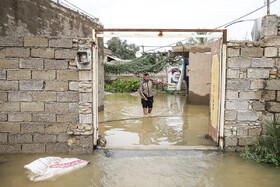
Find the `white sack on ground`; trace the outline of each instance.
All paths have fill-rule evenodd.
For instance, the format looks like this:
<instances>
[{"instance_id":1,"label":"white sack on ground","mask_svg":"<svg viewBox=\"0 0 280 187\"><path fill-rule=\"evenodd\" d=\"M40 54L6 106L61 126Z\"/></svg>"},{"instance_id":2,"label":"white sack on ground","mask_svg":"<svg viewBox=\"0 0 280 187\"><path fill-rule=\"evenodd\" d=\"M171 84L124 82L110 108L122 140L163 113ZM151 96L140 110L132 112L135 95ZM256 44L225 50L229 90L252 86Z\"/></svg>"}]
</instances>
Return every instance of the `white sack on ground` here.
<instances>
[{"instance_id":1,"label":"white sack on ground","mask_svg":"<svg viewBox=\"0 0 280 187\"><path fill-rule=\"evenodd\" d=\"M50 157L46 157L44 158L40 158L24 166L25 169L29 170L29 174L28 176L31 181L40 181L55 178L66 173L79 169L87 165L90 162L76 158L70 158Z\"/></svg>"}]
</instances>

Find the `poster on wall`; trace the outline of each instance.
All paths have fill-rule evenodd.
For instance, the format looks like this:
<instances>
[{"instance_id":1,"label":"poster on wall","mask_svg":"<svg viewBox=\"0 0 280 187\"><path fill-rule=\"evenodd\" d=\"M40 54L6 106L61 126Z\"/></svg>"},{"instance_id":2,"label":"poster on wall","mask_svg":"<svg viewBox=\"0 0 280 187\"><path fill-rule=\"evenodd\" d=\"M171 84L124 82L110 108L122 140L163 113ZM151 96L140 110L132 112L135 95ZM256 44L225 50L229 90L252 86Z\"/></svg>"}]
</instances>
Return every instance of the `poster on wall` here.
<instances>
[{"instance_id":1,"label":"poster on wall","mask_svg":"<svg viewBox=\"0 0 280 187\"><path fill-rule=\"evenodd\" d=\"M183 64L180 68L178 67L171 67L173 66L168 67L168 90L181 90L181 86L183 74L182 75L183 66Z\"/></svg>"}]
</instances>

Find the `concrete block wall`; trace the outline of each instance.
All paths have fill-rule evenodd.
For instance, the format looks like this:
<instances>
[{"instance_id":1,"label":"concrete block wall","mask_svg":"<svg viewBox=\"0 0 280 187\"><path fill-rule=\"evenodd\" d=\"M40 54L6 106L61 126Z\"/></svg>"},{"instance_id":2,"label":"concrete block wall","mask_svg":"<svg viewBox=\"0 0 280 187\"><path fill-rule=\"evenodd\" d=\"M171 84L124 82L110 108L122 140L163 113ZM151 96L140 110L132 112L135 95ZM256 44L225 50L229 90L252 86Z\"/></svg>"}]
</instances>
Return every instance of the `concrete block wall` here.
<instances>
[{"instance_id":1,"label":"concrete block wall","mask_svg":"<svg viewBox=\"0 0 280 187\"><path fill-rule=\"evenodd\" d=\"M280 39L278 32L279 25L278 18L267 16L263 18L263 22L271 24L266 26L262 33L263 41L258 43L246 42L228 42L227 49L227 64L226 87L225 118L224 128L225 146L225 150L236 151L243 150L247 140L250 145L264 133L265 129L265 119L272 119L280 114ZM277 27L270 20L274 20L278 23Z\"/></svg>"},{"instance_id":2,"label":"concrete block wall","mask_svg":"<svg viewBox=\"0 0 280 187\"><path fill-rule=\"evenodd\" d=\"M92 139L92 91L91 87L92 83L92 70L78 70L75 60L78 48L89 47L93 46L91 40L83 39L62 38L14 37L0 37L0 125L0 153L56 153L60 152L65 153L91 153L93 148ZM71 133L72 126L80 130L75 133Z\"/></svg>"}]
</instances>

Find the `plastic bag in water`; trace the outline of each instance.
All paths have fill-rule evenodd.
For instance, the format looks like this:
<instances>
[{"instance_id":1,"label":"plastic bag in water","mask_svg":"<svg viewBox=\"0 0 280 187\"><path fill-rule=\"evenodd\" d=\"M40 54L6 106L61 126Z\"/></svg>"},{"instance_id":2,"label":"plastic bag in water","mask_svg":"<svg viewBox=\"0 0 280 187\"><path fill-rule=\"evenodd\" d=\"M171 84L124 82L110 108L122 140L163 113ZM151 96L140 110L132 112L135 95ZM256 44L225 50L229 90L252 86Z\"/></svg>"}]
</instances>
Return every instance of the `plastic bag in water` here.
<instances>
[{"instance_id":1,"label":"plastic bag in water","mask_svg":"<svg viewBox=\"0 0 280 187\"><path fill-rule=\"evenodd\" d=\"M76 158L70 158L50 157L46 157L44 158L40 158L24 166L24 168L28 170L29 172L28 178L32 181L40 181L50 179L54 179L61 175L81 168L87 165L90 162Z\"/></svg>"}]
</instances>

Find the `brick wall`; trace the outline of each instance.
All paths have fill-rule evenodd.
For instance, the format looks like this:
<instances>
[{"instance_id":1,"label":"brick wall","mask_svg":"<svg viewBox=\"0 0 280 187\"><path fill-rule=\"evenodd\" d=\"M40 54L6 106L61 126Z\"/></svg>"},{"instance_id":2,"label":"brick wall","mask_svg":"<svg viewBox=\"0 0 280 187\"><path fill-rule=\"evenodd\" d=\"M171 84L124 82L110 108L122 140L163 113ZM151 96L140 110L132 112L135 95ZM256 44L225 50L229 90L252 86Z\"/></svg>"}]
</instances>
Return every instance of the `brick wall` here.
<instances>
[{"instance_id":1,"label":"brick wall","mask_svg":"<svg viewBox=\"0 0 280 187\"><path fill-rule=\"evenodd\" d=\"M87 153L91 152L93 148L92 139L92 88L92 74L91 70L78 70L75 60L78 48L84 47L91 48L92 44L91 40L83 39L61 38L46 38L28 37L20 38L0 37L0 134L0 153L42 153L46 152L81 153Z\"/></svg>"},{"instance_id":2,"label":"brick wall","mask_svg":"<svg viewBox=\"0 0 280 187\"><path fill-rule=\"evenodd\" d=\"M227 50L228 57L227 59L226 92L225 115L225 124L224 128L225 146L226 150L243 150L246 143L253 144L253 139L257 140L261 134L265 131L265 119L271 119L280 115L280 76L279 72L280 64L280 37L277 32L279 27L278 17L272 16L267 16L263 18L263 23L265 23L262 35L263 37L263 41L258 43L246 42L229 42ZM275 19L277 26L272 22L270 21Z\"/></svg>"}]
</instances>

